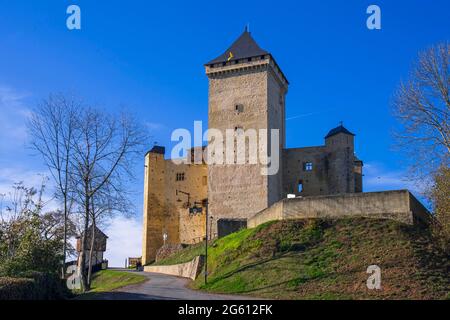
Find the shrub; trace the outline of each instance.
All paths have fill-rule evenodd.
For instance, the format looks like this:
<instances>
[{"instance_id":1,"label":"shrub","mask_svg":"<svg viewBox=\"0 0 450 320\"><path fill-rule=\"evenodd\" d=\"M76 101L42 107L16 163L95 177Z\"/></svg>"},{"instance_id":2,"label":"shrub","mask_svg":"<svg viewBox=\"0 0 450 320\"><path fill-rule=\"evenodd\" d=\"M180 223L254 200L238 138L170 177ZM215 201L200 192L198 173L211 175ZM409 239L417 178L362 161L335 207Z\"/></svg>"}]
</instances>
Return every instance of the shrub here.
<instances>
[{"instance_id":1,"label":"shrub","mask_svg":"<svg viewBox=\"0 0 450 320\"><path fill-rule=\"evenodd\" d=\"M0 277L0 300L48 300L63 299L69 296L70 292L67 288L63 280L59 279L57 275L55 274L36 272L30 272L22 273L20 278L6 277Z\"/></svg>"},{"instance_id":2,"label":"shrub","mask_svg":"<svg viewBox=\"0 0 450 320\"><path fill-rule=\"evenodd\" d=\"M34 293L34 279L19 278L3 277L0 280L0 300L28 300L33 299Z\"/></svg>"}]
</instances>

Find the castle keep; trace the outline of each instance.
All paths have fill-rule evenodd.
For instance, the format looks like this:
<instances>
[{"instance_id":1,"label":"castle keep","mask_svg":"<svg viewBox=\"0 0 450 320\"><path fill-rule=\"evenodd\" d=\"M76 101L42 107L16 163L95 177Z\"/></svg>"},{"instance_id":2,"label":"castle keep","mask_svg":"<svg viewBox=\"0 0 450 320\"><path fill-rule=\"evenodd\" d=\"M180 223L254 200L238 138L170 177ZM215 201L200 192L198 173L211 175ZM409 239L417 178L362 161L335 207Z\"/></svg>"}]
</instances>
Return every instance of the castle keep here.
<instances>
[{"instance_id":1,"label":"castle keep","mask_svg":"<svg viewBox=\"0 0 450 320\"><path fill-rule=\"evenodd\" d=\"M247 162L240 164L207 164L203 162L176 164L165 157L165 148L157 145L145 155L143 258L144 264L154 260L158 249L164 244L194 243L202 240L205 235L205 208L200 204L208 201L210 219L208 223L211 237L217 236L219 221L244 221L290 195L300 197L362 192L362 162L354 154L354 134L341 125L331 130L325 137L324 146L286 149L285 144L285 97L288 91L288 81L272 55L259 47L247 30L222 54L204 66L209 80L208 127L220 130L225 135L225 130L232 129L244 132L248 129L267 129L267 150L270 150L271 138L270 129L279 129L279 170L273 175L261 175L261 165ZM193 213L188 209L195 203L201 209ZM188 151L188 156L194 160L195 149Z\"/></svg>"}]
</instances>

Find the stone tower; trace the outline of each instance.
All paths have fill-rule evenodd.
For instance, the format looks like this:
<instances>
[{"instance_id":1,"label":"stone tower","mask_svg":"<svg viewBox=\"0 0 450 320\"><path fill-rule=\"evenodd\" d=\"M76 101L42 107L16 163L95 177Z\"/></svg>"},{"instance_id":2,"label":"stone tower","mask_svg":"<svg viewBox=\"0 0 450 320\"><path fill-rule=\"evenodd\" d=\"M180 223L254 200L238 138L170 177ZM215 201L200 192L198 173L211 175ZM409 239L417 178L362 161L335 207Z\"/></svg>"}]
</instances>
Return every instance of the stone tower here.
<instances>
[{"instance_id":1,"label":"stone tower","mask_svg":"<svg viewBox=\"0 0 450 320\"><path fill-rule=\"evenodd\" d=\"M230 129L245 131L249 129L266 129L268 145L266 150L270 150L270 129L279 129L279 152L280 158L285 144L285 98L288 88L288 81L270 53L260 48L246 29L239 38L220 56L204 65L209 81L209 92L208 127L220 130L225 138L225 130ZM272 175L261 175L261 163L253 164L246 162L242 164L218 164L208 165L208 196L210 213L215 220L247 218L264 209L282 198L282 161L278 158L280 165L278 172Z\"/></svg>"},{"instance_id":2,"label":"stone tower","mask_svg":"<svg viewBox=\"0 0 450 320\"><path fill-rule=\"evenodd\" d=\"M360 161L354 157L354 134L349 131L341 124L341 125L331 130L325 137L325 143L328 154L328 184L328 194L347 193L359 192L355 186L357 180L355 177L355 171L359 166Z\"/></svg>"},{"instance_id":3,"label":"stone tower","mask_svg":"<svg viewBox=\"0 0 450 320\"><path fill-rule=\"evenodd\" d=\"M192 244L202 240L205 234L206 212L190 214L188 208L193 201L204 201L207 197L207 168L205 163L195 164L184 163L178 164L169 159L165 159L165 148L161 146L154 146L145 156L144 196L143 215L143 238L142 257L143 265L155 261L157 250L165 244L177 244L181 243ZM190 194L189 199L185 193ZM165 241L163 235L167 235ZM189 153L195 151L190 149Z\"/></svg>"}]
</instances>

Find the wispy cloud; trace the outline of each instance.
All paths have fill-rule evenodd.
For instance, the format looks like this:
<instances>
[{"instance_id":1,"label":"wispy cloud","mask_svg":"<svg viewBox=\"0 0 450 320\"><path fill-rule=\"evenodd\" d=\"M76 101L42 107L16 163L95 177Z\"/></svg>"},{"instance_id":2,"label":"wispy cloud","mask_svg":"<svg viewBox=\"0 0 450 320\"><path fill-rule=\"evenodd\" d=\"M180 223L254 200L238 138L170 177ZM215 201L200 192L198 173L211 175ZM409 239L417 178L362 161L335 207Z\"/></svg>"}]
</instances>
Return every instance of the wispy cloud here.
<instances>
[{"instance_id":1,"label":"wispy cloud","mask_svg":"<svg viewBox=\"0 0 450 320\"><path fill-rule=\"evenodd\" d=\"M150 122L146 121L148 122L145 122L145 126L151 131L157 131L165 129L166 127L165 125L160 123Z\"/></svg>"},{"instance_id":2,"label":"wispy cloud","mask_svg":"<svg viewBox=\"0 0 450 320\"><path fill-rule=\"evenodd\" d=\"M4 201L8 201L9 196L13 191L13 185L22 181L25 187L30 188L40 189L44 178L49 176L49 174L41 162L39 158L30 157L29 152L26 147L28 139L26 124L31 112L28 101L31 95L23 91L18 90L8 86L0 85L0 187L0 194L5 195ZM45 209L50 211L59 207L53 199L54 190L51 180L46 181L46 187L44 195L44 201L48 202Z\"/></svg>"},{"instance_id":3,"label":"wispy cloud","mask_svg":"<svg viewBox=\"0 0 450 320\"><path fill-rule=\"evenodd\" d=\"M315 115L322 114L326 112L327 112L337 109L335 108L330 108L326 109L319 111L307 113L295 115L296 116L287 117L286 120L287 121L296 119L301 118L303 118Z\"/></svg>"},{"instance_id":4,"label":"wispy cloud","mask_svg":"<svg viewBox=\"0 0 450 320\"><path fill-rule=\"evenodd\" d=\"M5 86L0 86L0 128L1 126L0 135L0 152L4 152L9 151L26 142L27 137L26 120L30 114L30 110L26 104L26 99L30 95Z\"/></svg>"},{"instance_id":5,"label":"wispy cloud","mask_svg":"<svg viewBox=\"0 0 450 320\"><path fill-rule=\"evenodd\" d=\"M365 191L381 191L386 190L407 189L416 194L422 194L426 187L426 182L422 181L419 185L419 183L408 178L408 174L407 170L391 170L381 163L373 162L364 164L364 175L363 182Z\"/></svg>"}]
</instances>

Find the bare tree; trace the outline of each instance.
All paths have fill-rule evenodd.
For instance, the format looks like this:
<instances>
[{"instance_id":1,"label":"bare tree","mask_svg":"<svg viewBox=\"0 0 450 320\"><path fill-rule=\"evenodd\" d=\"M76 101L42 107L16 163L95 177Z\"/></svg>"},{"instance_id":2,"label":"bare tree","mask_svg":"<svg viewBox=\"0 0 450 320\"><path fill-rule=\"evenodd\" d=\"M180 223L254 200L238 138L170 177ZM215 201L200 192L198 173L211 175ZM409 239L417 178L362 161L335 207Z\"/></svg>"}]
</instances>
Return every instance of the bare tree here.
<instances>
[{"instance_id":1,"label":"bare tree","mask_svg":"<svg viewBox=\"0 0 450 320\"><path fill-rule=\"evenodd\" d=\"M81 267L81 277L84 290L89 290L89 284L86 272L86 262L87 234L89 226L96 214L96 210L105 210L95 206L102 202L95 199L101 199L101 194L105 195L107 191L117 193L124 192L123 184L129 179L133 178L132 165L137 156L142 155L142 148L146 141L146 137L141 128L134 119L124 113L116 117L92 108L88 108L78 115L78 130L72 148L74 152L71 162L74 177L77 182L76 194L77 200L83 209L83 230L81 242L81 251L79 263Z\"/></svg>"},{"instance_id":2,"label":"bare tree","mask_svg":"<svg viewBox=\"0 0 450 320\"><path fill-rule=\"evenodd\" d=\"M450 45L446 43L441 43L421 53L418 61L414 66L409 80L401 83L394 97L394 111L395 115L402 125L401 130L396 134L400 147L408 153L408 158L411 162L412 168L416 178L422 179L436 171L442 164L448 165L450 150L450 126L449 122L450 110L450 100L449 96L450 82L449 65Z\"/></svg>"},{"instance_id":3,"label":"bare tree","mask_svg":"<svg viewBox=\"0 0 450 320\"><path fill-rule=\"evenodd\" d=\"M425 183L425 193L432 201L435 215L434 232L438 237L446 242L450 239L450 209L449 205L450 193L450 170L449 166L450 162L450 99L449 95L450 87L450 76L449 67L450 45L445 42L420 53L418 62L414 67L409 80L401 84L395 95L394 104L395 114L402 124L402 130L397 135L400 147L407 152L414 178L421 183Z\"/></svg>"},{"instance_id":4,"label":"bare tree","mask_svg":"<svg viewBox=\"0 0 450 320\"><path fill-rule=\"evenodd\" d=\"M63 232L64 236L63 243L63 257L61 274L63 278L65 273L64 267L66 262L69 218L72 204L71 195L70 160L72 154L72 148L76 122L76 112L80 109L81 105L72 98L68 98L60 93L56 95L50 95L48 99L44 100L33 112L28 123L28 128L32 138L31 143L32 148L39 153L50 172L57 189L57 198L61 200L63 207Z\"/></svg>"}]
</instances>

